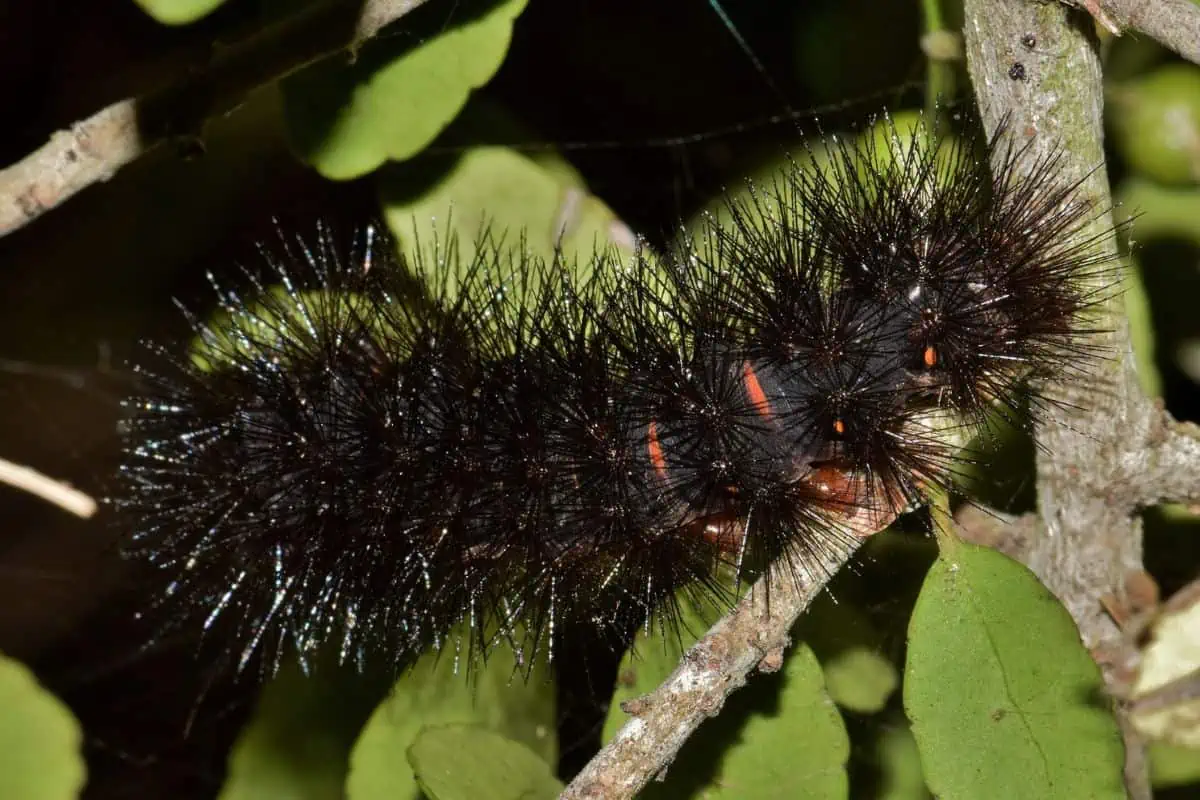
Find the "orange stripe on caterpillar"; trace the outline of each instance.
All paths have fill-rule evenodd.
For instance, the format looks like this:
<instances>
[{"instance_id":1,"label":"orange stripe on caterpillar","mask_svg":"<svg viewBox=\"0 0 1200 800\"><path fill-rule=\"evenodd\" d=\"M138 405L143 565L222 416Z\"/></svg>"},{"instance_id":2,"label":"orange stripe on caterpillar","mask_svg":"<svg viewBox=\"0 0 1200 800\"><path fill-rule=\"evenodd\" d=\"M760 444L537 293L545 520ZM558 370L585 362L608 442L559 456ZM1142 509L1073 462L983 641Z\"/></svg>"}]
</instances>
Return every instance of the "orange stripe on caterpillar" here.
<instances>
[{"instance_id":1,"label":"orange stripe on caterpillar","mask_svg":"<svg viewBox=\"0 0 1200 800\"><path fill-rule=\"evenodd\" d=\"M657 425L656 421L651 421L648 426L647 433L647 445L648 453L651 463L660 477L665 481L668 477L668 469L663 448L657 433Z\"/></svg>"},{"instance_id":2,"label":"orange stripe on caterpillar","mask_svg":"<svg viewBox=\"0 0 1200 800\"><path fill-rule=\"evenodd\" d=\"M756 373L750 362L746 361L743 365L743 382L752 405L759 415L766 421L772 421L775 416L769 400L759 381Z\"/></svg>"}]
</instances>

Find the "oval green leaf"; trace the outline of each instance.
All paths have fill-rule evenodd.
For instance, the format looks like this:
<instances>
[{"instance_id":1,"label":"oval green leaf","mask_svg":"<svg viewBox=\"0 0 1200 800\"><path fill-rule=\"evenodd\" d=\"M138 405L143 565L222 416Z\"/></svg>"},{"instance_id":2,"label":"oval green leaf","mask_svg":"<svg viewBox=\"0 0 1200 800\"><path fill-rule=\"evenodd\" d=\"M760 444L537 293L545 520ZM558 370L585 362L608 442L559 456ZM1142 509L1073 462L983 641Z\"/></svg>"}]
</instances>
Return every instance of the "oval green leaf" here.
<instances>
[{"instance_id":1,"label":"oval green leaf","mask_svg":"<svg viewBox=\"0 0 1200 800\"><path fill-rule=\"evenodd\" d=\"M1130 234L1140 242L1163 238L1181 238L1193 243L1200 243L1200 189L1193 187L1167 187L1137 177L1126 179L1115 193L1115 203L1119 219L1123 221L1131 220Z\"/></svg>"},{"instance_id":2,"label":"oval green leaf","mask_svg":"<svg viewBox=\"0 0 1200 800\"><path fill-rule=\"evenodd\" d=\"M401 756L425 727L458 723L478 725L527 746L551 765L557 759L555 700L554 685L541 670L524 680L511 651L501 648L493 652L484 666L472 667L469 675L464 674L465 667L448 648L441 659L436 652L426 655L396 683L389 697L375 710L354 747L351 757L345 797L349 800L414 800L419 797L419 787L413 769Z\"/></svg>"},{"instance_id":3,"label":"oval green leaf","mask_svg":"<svg viewBox=\"0 0 1200 800\"><path fill-rule=\"evenodd\" d=\"M632 235L602 201L587 191L572 171L542 157L540 162L509 148L498 146L483 146L467 150L431 187L413 197L411 174L407 165L395 165L380 174L380 194L384 215L390 229L408 248L455 234L461 245L470 245L484 230L513 244L524 235L527 250L548 260L559 246L567 259L588 260L596 249L612 244L632 246Z\"/></svg>"},{"instance_id":4,"label":"oval green leaf","mask_svg":"<svg viewBox=\"0 0 1200 800\"><path fill-rule=\"evenodd\" d=\"M746 687L730 696L720 714L700 727L686 743L667 772L665 782L652 782L638 797L647 798L845 798L848 794L847 764L850 743L840 714L825 690L823 673L814 653L803 644L789 654L780 673L752 675ZM621 668L618 688L605 725L604 739L609 740L627 719L619 704L652 690L674 670L683 651L716 619L708 612L691 610L684 617L690 634L684 639L643 638L639 646L645 657L626 656Z\"/></svg>"},{"instance_id":5,"label":"oval green leaf","mask_svg":"<svg viewBox=\"0 0 1200 800\"><path fill-rule=\"evenodd\" d=\"M935 796L946 799L988 797L1123 798L1123 747L1098 668L1080 642L1075 625L1064 608L1026 567L993 550L960 542L948 542L927 576L910 621L904 699L929 786Z\"/></svg>"},{"instance_id":6,"label":"oval green leaf","mask_svg":"<svg viewBox=\"0 0 1200 800\"><path fill-rule=\"evenodd\" d=\"M553 774L548 763L524 745L477 726L463 725L449 725L424 728L407 751L407 758L425 795L431 800L550 800L558 796L564 787Z\"/></svg>"},{"instance_id":7,"label":"oval green leaf","mask_svg":"<svg viewBox=\"0 0 1200 800\"><path fill-rule=\"evenodd\" d=\"M366 676L349 667L322 666L307 676L294 663L284 668L264 689L252 719L242 731L230 756L226 781L219 800L252 800L268 797L280 800L338 800L343 794L350 752L359 732L388 687L376 677Z\"/></svg>"},{"instance_id":8,"label":"oval green leaf","mask_svg":"<svg viewBox=\"0 0 1200 800\"><path fill-rule=\"evenodd\" d=\"M1170 63L1131 80L1111 85L1105 95L1114 112L1106 115L1112 132L1111 141L1132 171L1157 182L1182 185L1200 183L1200 67L1186 63Z\"/></svg>"},{"instance_id":9,"label":"oval green leaf","mask_svg":"<svg viewBox=\"0 0 1200 800\"><path fill-rule=\"evenodd\" d=\"M860 646L842 649L830 656L822 665L829 695L839 706L858 713L875 713L881 711L899 684L899 677L893 664L876 650Z\"/></svg>"},{"instance_id":10,"label":"oval green leaf","mask_svg":"<svg viewBox=\"0 0 1200 800\"><path fill-rule=\"evenodd\" d=\"M528 0L463 0L449 6L430 2L406 17L401 30L369 42L352 63L332 58L314 65L281 82L285 111L293 146L301 158L327 177L338 180L351 179L369 173L388 160L404 160L424 149L464 106L472 90L485 84L501 65L510 41L513 22Z\"/></svg>"},{"instance_id":11,"label":"oval green leaf","mask_svg":"<svg viewBox=\"0 0 1200 800\"><path fill-rule=\"evenodd\" d=\"M793 629L793 636L809 645L821 663L828 694L839 706L858 713L875 713L883 709L901 681L897 666L883 655L884 637L875 629L867 615L850 603L833 601L831 595L823 593Z\"/></svg>"},{"instance_id":12,"label":"oval green leaf","mask_svg":"<svg viewBox=\"0 0 1200 800\"><path fill-rule=\"evenodd\" d=\"M32 672L18 661L0 655L0 744L0 797L27 800L64 800L77 797L85 782L85 765L80 752L81 732L79 725L65 704L41 687Z\"/></svg>"},{"instance_id":13,"label":"oval green leaf","mask_svg":"<svg viewBox=\"0 0 1200 800\"><path fill-rule=\"evenodd\" d=\"M380 194L384 220L409 258L428 253L433 245L456 239L460 254L458 267L468 269L482 233L514 252L521 246L527 254L549 262L559 247L565 266L575 266L574 279L582 285L595 254L613 245L631 253L634 244L631 232L604 203L581 186L574 172L543 155L538 161L509 148L492 146L474 148L462 154L435 183L414 195L413 186L419 183L415 164L394 165L380 172ZM459 276L449 276L453 286Z\"/></svg>"},{"instance_id":14,"label":"oval green leaf","mask_svg":"<svg viewBox=\"0 0 1200 800\"><path fill-rule=\"evenodd\" d=\"M206 16L223 4L226 0L133 0L142 10L160 23L167 25L184 25L198 20Z\"/></svg>"},{"instance_id":15,"label":"oval green leaf","mask_svg":"<svg viewBox=\"0 0 1200 800\"><path fill-rule=\"evenodd\" d=\"M906 721L892 719L885 725L876 744L880 778L879 800L925 800L930 797L923 775L918 748Z\"/></svg>"},{"instance_id":16,"label":"oval green leaf","mask_svg":"<svg viewBox=\"0 0 1200 800\"><path fill-rule=\"evenodd\" d=\"M1160 741L1151 741L1148 747L1148 752L1152 782L1156 788L1163 788L1196 784L1200 784L1200 749L1189 748Z\"/></svg>"}]
</instances>

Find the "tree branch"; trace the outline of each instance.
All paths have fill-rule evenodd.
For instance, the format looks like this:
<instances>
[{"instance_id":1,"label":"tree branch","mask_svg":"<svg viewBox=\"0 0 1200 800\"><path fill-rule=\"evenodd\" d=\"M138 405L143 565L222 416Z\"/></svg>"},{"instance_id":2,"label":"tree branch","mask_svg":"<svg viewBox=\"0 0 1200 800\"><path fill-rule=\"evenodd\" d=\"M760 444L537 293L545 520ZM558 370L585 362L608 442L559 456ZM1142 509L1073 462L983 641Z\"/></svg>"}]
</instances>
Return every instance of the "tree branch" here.
<instances>
[{"instance_id":1,"label":"tree branch","mask_svg":"<svg viewBox=\"0 0 1200 800\"><path fill-rule=\"evenodd\" d=\"M852 557L861 539L851 536L830 536L832 541L816 564L811 556L773 565L770 572L685 655L677 669L655 691L623 706L632 716L609 743L586 766L560 796L560 800L610 800L633 797L647 782L667 767L688 738L705 719L717 715L729 694L745 684L747 675L756 667L767 672L779 670L792 625L821 592L829 579ZM765 587L770 584L769 604Z\"/></svg>"},{"instance_id":2,"label":"tree branch","mask_svg":"<svg viewBox=\"0 0 1200 800\"><path fill-rule=\"evenodd\" d=\"M68 512L85 519L94 515L97 509L97 503L91 496L63 482L51 478L29 467L0 458L0 483L8 485L29 493L57 506Z\"/></svg>"},{"instance_id":3,"label":"tree branch","mask_svg":"<svg viewBox=\"0 0 1200 800\"><path fill-rule=\"evenodd\" d=\"M1146 449L1140 454L1129 454L1129 461L1122 465L1131 482L1130 492L1139 495L1135 499L1140 507L1166 503L1196 504L1200 499L1200 427L1193 423L1174 420L1165 410L1159 408L1157 416L1147 434Z\"/></svg>"},{"instance_id":4,"label":"tree branch","mask_svg":"<svg viewBox=\"0 0 1200 800\"><path fill-rule=\"evenodd\" d=\"M1041 447L1037 462L1039 502L1044 529L1033 535L1026 561L1072 613L1088 646L1112 638L1118 632L1099 606L1098 596L1115 588L1128 569L1141 566L1141 534L1131 515L1143 493L1132 493L1120 484L1129 476L1125 465L1142 458L1152 427L1161 423L1161 411L1141 394L1137 384L1122 296L1110 291L1096 310L1095 327L1113 331L1098 338L1110 357L1087 365L1087 375L1068 384L1040 387L1050 401L1035 431ZM1065 181L1081 180L1080 199L1101 210L1111 206L1101 140L1101 68L1089 30L1072 22L1067 10L1057 5L1015 0L965 0L967 61L985 126L994 131L1005 117L1014 136L1027 146L1022 154L1029 164L1058 151ZM1111 215L1105 212L1080 233L1081 238L1099 236L1106 255L1118 259ZM1008 71L1014 59L1024 60L1026 80L1011 80ZM1022 37L1032 32L1041 45L1033 52L1022 47Z\"/></svg>"},{"instance_id":5,"label":"tree branch","mask_svg":"<svg viewBox=\"0 0 1200 800\"><path fill-rule=\"evenodd\" d=\"M1110 291L1096 310L1095 326L1109 331L1102 343L1111 357L1088 365L1086 377L1068 384L1041 387L1052 402L1035 430L1039 443L1037 474L1040 521L1021 535L1021 558L1065 605L1079 627L1082 640L1093 652L1108 652L1109 663L1124 663L1135 643L1125 636L1105 609L1106 602L1129 603L1128 576L1143 575L1141 507L1164 500L1193 500L1200 489L1200 429L1171 420L1160 404L1145 398L1139 387L1122 294ZM1014 135L1030 145L1025 156L1033 160L1055 151L1062 152L1066 180L1081 179L1081 199L1100 210L1112 207L1102 150L1102 75L1090 24L1081 25L1063 6L1016 0L965 0L967 60L985 125L992 131L1006 115ZM1148 797L1143 742L1122 718L1127 753L1126 786L1133 797ZM1108 258L1119 258L1110 214L1105 212L1080 236L1096 238ZM1008 78L1012 62L1024 62L1026 81ZM1032 33L1040 44L1037 49L1022 48L1022 40ZM1105 670L1110 686L1119 679L1110 669Z\"/></svg>"},{"instance_id":6,"label":"tree branch","mask_svg":"<svg viewBox=\"0 0 1200 800\"><path fill-rule=\"evenodd\" d=\"M284 77L320 59L345 50L352 55L384 27L421 5L427 0L332 0L307 8L230 46L214 45L208 64L177 81L142 98L122 100L51 136L49 142L20 161L0 171L0 237L26 225L94 183L106 181L127 164L166 141L182 137L198 137L206 119L234 110L253 88Z\"/></svg>"},{"instance_id":7,"label":"tree branch","mask_svg":"<svg viewBox=\"0 0 1200 800\"><path fill-rule=\"evenodd\" d=\"M1130 28L1146 34L1190 61L1200 64L1200 8L1190 0L1070 0L1076 5L1085 9L1115 34L1120 34L1122 28Z\"/></svg>"}]
</instances>

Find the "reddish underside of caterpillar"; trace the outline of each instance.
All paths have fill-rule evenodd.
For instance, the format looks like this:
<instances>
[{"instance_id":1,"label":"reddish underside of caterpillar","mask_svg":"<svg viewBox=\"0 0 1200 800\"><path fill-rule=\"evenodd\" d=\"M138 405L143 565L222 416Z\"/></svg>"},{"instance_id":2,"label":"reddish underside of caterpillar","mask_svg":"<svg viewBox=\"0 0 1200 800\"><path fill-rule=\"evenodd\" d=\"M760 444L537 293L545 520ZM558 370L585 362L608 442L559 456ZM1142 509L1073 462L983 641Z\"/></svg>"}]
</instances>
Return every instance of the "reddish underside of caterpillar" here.
<instances>
[{"instance_id":1,"label":"reddish underside of caterpillar","mask_svg":"<svg viewBox=\"0 0 1200 800\"><path fill-rule=\"evenodd\" d=\"M851 465L837 460L808 464L808 469L798 476L796 481L829 516L830 522L857 536L868 537L884 529L900 515L906 505L898 495L882 484L872 484L872 490L864 497L864 482L859 479ZM741 551L745 537L745 524L740 515L731 510L698 515L683 526L690 535L698 536L725 553L735 554ZM752 364L745 360L741 373L743 387L752 405L762 419L768 422L775 421L775 412ZM646 431L646 450L648 459L658 477L665 482L670 480L666 452L658 434L656 422L650 421ZM937 363L936 349L932 346L924 348L922 361L930 369ZM839 436L845 433L845 422L837 417L832 424L834 433ZM726 488L731 498L736 494L736 486Z\"/></svg>"}]
</instances>

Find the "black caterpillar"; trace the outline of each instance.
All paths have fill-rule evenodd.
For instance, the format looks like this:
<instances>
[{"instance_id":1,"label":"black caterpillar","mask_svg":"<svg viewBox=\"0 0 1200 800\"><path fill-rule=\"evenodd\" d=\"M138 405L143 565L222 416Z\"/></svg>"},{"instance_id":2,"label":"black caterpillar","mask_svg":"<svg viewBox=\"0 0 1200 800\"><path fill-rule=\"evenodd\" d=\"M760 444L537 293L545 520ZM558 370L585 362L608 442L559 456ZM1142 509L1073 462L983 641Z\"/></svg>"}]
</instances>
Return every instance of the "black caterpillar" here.
<instances>
[{"instance_id":1,"label":"black caterpillar","mask_svg":"<svg viewBox=\"0 0 1200 800\"><path fill-rule=\"evenodd\" d=\"M527 664L553 649L556 626L571 620L624 632L645 624L671 625L683 597L727 601L737 585L786 552L813 556L839 537L869 535L949 481L964 457L953 442L983 428L993 408L1014 417L1035 393L1028 378L1064 378L1097 350L1085 313L1112 283L1109 265L1082 231L1095 217L1050 156L1019 173L1020 150L999 136L940 148L840 142L823 169L805 157L777 182L728 205L730 223L681 239L667 256L599 254L590 264L544 263L485 236L471 258L450 241L426 259L405 260L375 227L349 252L324 230L310 248L291 244L269 259L274 292L259 281L251 298L218 289L226 318L219 326L192 320L208 355L198 359L158 346L140 368L144 393L128 401L121 486L113 500L130 530L127 552L162 569L162 603L177 625L229 625L219 638L242 664L260 650L273 666L285 652L337 647L343 659L402 661L462 630L476 653L509 640Z\"/></svg>"}]
</instances>

